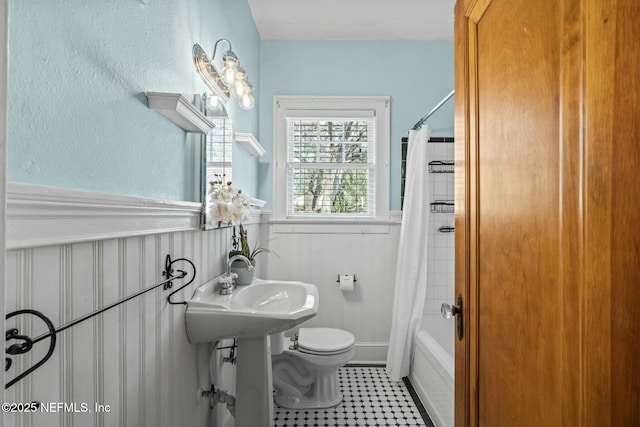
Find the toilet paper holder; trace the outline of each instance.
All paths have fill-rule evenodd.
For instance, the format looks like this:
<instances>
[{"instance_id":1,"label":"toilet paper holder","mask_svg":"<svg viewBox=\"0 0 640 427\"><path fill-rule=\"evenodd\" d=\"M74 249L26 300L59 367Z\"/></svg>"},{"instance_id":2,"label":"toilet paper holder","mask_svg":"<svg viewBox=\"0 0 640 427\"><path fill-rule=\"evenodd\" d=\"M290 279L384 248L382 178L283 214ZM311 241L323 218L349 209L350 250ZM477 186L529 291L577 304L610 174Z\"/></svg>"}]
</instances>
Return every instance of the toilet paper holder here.
<instances>
[{"instance_id":1,"label":"toilet paper holder","mask_svg":"<svg viewBox=\"0 0 640 427\"><path fill-rule=\"evenodd\" d=\"M356 283L357 281L356 275L354 273L353 275L353 282ZM342 275L338 274L338 280L337 278L336 283L340 283L340 276Z\"/></svg>"}]
</instances>

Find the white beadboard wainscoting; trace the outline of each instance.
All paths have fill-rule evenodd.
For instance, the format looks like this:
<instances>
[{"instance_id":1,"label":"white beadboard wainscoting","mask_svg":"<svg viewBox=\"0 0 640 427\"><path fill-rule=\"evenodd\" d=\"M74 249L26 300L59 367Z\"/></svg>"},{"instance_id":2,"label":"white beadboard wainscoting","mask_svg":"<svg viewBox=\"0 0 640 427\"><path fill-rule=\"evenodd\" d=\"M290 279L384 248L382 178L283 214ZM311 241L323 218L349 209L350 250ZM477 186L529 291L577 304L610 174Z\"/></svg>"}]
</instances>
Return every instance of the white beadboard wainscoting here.
<instances>
[{"instance_id":1,"label":"white beadboard wainscoting","mask_svg":"<svg viewBox=\"0 0 640 427\"><path fill-rule=\"evenodd\" d=\"M10 232L10 247L15 248L7 252L6 312L28 308L38 310L50 318L56 327L161 281L166 256L191 259L197 269L196 281L173 297L174 302L189 299L196 287L222 273L225 256L230 247L231 232L229 228L204 232L193 226L194 206L182 203L162 202L137 204L133 198L42 187L10 184L9 188L8 213ZM210 386L209 370L216 372L216 386L234 392L235 367L220 360L227 352L217 350L215 366L209 366L210 345L190 345L186 337L184 321L185 305L168 305L166 298L170 292L160 287L59 333L56 348L51 358L40 368L7 390L5 402L35 402L76 404L54 413L33 413L5 414L6 426L216 426L223 427L230 416L222 404L212 413L208 400L196 398L198 386ZM13 364L5 377L9 379L38 361L48 348L48 339L34 345L35 350L23 356L12 356ZM14 318L7 321L7 328L17 325L21 332L34 337L45 332L45 326L34 317L22 316L19 322ZM38 222L34 217L57 224L55 229L40 228L39 236L21 228ZM247 225L251 236L258 236L260 224ZM109 412L96 412L94 404L108 405ZM83 402L92 412L83 412ZM180 286L181 280L176 280L173 287ZM126 223L138 224L139 230ZM35 240L43 245L30 245ZM157 232L165 228L172 232Z\"/></svg>"},{"instance_id":2,"label":"white beadboard wainscoting","mask_svg":"<svg viewBox=\"0 0 640 427\"><path fill-rule=\"evenodd\" d=\"M344 329L354 334L356 339L354 363L385 363L391 322L395 272L399 239L401 212L392 212L391 219L388 224L388 233L364 233L354 222L353 233L345 233L344 226L340 233L332 233L330 226L321 232L305 233L278 232L282 225L268 223L269 212L265 212L265 222L262 226L262 241L269 241L269 247L277 252L280 258L270 255L264 256L267 260L265 274L271 279L299 280L314 284L318 287L320 300L318 314L301 326L306 327L328 327ZM340 292L337 274L355 274L357 281L352 292Z\"/></svg>"}]
</instances>

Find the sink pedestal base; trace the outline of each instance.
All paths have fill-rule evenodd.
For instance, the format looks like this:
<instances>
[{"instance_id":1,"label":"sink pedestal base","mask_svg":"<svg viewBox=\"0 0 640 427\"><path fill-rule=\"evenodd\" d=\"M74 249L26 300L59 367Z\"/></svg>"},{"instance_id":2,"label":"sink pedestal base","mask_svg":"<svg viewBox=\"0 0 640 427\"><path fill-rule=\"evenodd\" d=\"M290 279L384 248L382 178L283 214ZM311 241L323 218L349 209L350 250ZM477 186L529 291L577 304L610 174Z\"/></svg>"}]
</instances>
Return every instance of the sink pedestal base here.
<instances>
[{"instance_id":1,"label":"sink pedestal base","mask_svg":"<svg viewBox=\"0 0 640 427\"><path fill-rule=\"evenodd\" d=\"M236 408L235 427L271 427L273 423L272 373L268 335L256 338L241 338L236 341L238 346L236 378Z\"/></svg>"}]
</instances>

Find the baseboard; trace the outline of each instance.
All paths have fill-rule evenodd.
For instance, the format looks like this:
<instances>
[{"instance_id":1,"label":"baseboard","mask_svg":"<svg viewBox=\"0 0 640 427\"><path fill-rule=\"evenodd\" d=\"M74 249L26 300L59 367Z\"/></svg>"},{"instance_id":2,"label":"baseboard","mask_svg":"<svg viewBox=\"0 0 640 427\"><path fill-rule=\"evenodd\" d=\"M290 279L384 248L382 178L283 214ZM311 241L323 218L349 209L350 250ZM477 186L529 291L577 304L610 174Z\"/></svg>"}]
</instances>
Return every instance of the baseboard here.
<instances>
[{"instance_id":1,"label":"baseboard","mask_svg":"<svg viewBox=\"0 0 640 427\"><path fill-rule=\"evenodd\" d=\"M386 363L388 348L388 342L356 342L354 348L354 357L350 363L350 364L365 365L383 365Z\"/></svg>"}]
</instances>

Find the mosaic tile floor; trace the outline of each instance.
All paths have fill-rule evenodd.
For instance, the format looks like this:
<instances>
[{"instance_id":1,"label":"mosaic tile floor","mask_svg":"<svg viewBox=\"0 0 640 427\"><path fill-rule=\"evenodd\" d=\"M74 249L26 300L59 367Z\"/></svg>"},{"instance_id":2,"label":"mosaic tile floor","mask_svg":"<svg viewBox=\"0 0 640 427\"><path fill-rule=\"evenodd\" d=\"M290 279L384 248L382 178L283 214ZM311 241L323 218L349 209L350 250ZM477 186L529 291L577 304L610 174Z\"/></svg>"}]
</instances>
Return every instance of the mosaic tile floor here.
<instances>
[{"instance_id":1,"label":"mosaic tile floor","mask_svg":"<svg viewBox=\"0 0 640 427\"><path fill-rule=\"evenodd\" d=\"M290 410L274 405L274 426L301 427L374 427L407 426L434 427L421 404L417 407L405 383L396 383L389 380L383 367L344 367L339 370L339 381L343 396L343 402L335 407L322 410Z\"/></svg>"}]
</instances>

